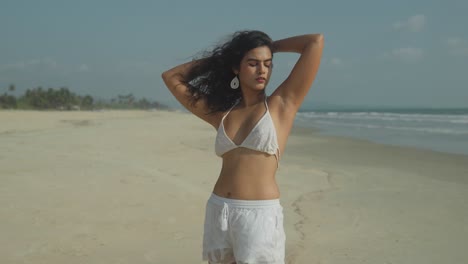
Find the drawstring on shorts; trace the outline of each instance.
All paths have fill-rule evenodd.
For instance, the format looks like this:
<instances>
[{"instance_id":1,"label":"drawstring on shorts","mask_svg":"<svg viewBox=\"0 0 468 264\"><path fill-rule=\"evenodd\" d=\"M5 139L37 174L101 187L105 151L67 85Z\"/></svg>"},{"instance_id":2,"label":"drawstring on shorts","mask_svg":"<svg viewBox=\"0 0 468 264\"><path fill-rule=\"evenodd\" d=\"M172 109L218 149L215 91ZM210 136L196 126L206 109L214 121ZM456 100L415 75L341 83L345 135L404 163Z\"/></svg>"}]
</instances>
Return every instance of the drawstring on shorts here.
<instances>
[{"instance_id":1,"label":"drawstring on shorts","mask_svg":"<svg viewBox=\"0 0 468 264\"><path fill-rule=\"evenodd\" d=\"M227 203L225 201L224 203L220 218L221 230L223 231L227 231L228 229L228 222L229 208Z\"/></svg>"}]
</instances>

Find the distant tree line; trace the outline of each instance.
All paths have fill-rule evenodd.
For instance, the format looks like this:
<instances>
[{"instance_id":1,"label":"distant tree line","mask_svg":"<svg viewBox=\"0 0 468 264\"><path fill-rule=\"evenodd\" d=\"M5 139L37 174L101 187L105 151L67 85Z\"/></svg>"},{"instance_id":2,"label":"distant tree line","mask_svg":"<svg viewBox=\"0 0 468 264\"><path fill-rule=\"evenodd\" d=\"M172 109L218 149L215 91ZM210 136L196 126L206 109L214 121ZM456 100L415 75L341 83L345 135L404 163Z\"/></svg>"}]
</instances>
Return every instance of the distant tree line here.
<instances>
[{"instance_id":1,"label":"distant tree line","mask_svg":"<svg viewBox=\"0 0 468 264\"><path fill-rule=\"evenodd\" d=\"M81 96L72 92L65 87L58 89L48 88L47 90L40 87L26 90L24 94L18 98L8 93L9 92L15 92L15 86L13 84L8 87L7 91L0 95L0 109L20 109L43 110L83 110L106 109L167 109L167 106L161 104L155 101L150 101L145 98L137 100L132 94L124 95L119 95L115 98L108 100L102 99L96 100L90 95Z\"/></svg>"}]
</instances>

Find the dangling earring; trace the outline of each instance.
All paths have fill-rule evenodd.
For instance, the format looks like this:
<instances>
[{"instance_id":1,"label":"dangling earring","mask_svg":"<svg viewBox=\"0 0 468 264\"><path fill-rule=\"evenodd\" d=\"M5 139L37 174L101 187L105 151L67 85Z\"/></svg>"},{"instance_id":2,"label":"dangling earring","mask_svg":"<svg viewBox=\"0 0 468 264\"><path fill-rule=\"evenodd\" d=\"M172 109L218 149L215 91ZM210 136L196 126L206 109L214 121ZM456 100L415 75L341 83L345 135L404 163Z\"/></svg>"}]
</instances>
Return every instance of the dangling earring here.
<instances>
[{"instance_id":1,"label":"dangling earring","mask_svg":"<svg viewBox=\"0 0 468 264\"><path fill-rule=\"evenodd\" d=\"M230 84L230 87L233 89L237 89L239 86L239 80L237 76L237 74L232 80Z\"/></svg>"}]
</instances>

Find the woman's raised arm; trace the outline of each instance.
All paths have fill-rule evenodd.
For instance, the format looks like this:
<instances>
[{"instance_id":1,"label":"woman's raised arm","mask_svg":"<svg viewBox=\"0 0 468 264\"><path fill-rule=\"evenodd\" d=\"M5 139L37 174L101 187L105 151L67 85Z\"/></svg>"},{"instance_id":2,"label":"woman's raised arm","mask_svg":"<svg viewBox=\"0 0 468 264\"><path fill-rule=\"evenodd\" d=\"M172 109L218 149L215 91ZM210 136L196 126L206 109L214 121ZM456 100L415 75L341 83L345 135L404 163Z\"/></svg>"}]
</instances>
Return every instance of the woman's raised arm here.
<instances>
[{"instance_id":1,"label":"woman's raised arm","mask_svg":"<svg viewBox=\"0 0 468 264\"><path fill-rule=\"evenodd\" d=\"M309 90L314 80L319 68L323 47L324 38L322 34L307 34L274 41L274 52L291 52L300 53L301 55L286 80L273 92L272 96L280 96L283 102L284 109L295 114L298 110Z\"/></svg>"},{"instance_id":2,"label":"woman's raised arm","mask_svg":"<svg viewBox=\"0 0 468 264\"><path fill-rule=\"evenodd\" d=\"M187 73L194 65L200 61L196 60L194 61L188 62L177 66L162 73L162 78L165 84L170 91L179 102L188 110L198 117L209 123L217 129L218 121L217 115L207 114L209 110L205 102L205 99L201 98L195 102L193 100L193 96L190 92L185 81Z\"/></svg>"}]
</instances>

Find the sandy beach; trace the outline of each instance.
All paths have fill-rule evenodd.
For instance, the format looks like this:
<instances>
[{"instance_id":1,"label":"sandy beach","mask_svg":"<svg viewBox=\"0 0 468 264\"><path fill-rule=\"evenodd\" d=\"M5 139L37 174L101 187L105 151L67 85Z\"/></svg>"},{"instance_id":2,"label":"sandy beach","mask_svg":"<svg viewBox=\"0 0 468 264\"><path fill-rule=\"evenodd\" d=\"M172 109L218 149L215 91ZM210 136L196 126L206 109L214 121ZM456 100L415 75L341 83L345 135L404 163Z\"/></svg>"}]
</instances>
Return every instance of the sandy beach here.
<instances>
[{"instance_id":1,"label":"sandy beach","mask_svg":"<svg viewBox=\"0 0 468 264\"><path fill-rule=\"evenodd\" d=\"M37 111L0 111L0 263L68 264L139 263L202 263L201 255L204 207L221 168L221 160L213 153L215 130L196 117L185 113L160 111L41 112ZM320 135L313 129L295 128L290 137L277 174L284 209L287 240L287 263L341 264L368 263L426 264L431 263L468 263L468 156L371 143L367 141Z\"/></svg>"}]
</instances>

